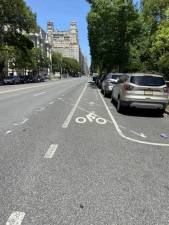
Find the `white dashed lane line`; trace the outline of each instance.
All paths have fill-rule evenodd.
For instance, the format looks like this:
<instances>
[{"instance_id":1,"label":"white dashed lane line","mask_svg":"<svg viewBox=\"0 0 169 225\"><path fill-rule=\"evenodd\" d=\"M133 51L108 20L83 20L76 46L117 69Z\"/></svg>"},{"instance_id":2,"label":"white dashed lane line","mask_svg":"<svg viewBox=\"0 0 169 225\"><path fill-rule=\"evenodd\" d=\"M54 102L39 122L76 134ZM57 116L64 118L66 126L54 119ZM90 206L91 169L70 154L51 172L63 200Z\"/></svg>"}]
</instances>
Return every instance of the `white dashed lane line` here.
<instances>
[{"instance_id":1,"label":"white dashed lane line","mask_svg":"<svg viewBox=\"0 0 169 225\"><path fill-rule=\"evenodd\" d=\"M5 134L7 134L7 135L12 133L12 131L10 130L6 131Z\"/></svg>"},{"instance_id":2,"label":"white dashed lane line","mask_svg":"<svg viewBox=\"0 0 169 225\"><path fill-rule=\"evenodd\" d=\"M42 92L35 94L34 97L36 97L46 94L48 92Z\"/></svg>"},{"instance_id":3,"label":"white dashed lane line","mask_svg":"<svg viewBox=\"0 0 169 225\"><path fill-rule=\"evenodd\" d=\"M54 104L54 101L50 101L52 102L49 102L49 106L50 105Z\"/></svg>"},{"instance_id":4,"label":"white dashed lane line","mask_svg":"<svg viewBox=\"0 0 169 225\"><path fill-rule=\"evenodd\" d=\"M49 148L44 157L45 159L49 159L53 158L54 155L58 147L59 146L55 144L51 144Z\"/></svg>"},{"instance_id":5,"label":"white dashed lane line","mask_svg":"<svg viewBox=\"0 0 169 225\"><path fill-rule=\"evenodd\" d=\"M23 125L27 122L28 122L29 119L25 118L27 119L25 119L19 124Z\"/></svg>"},{"instance_id":6,"label":"white dashed lane line","mask_svg":"<svg viewBox=\"0 0 169 225\"><path fill-rule=\"evenodd\" d=\"M17 212L13 212L9 218L6 224L7 225L21 225L23 220L25 216L25 213L23 212L15 211Z\"/></svg>"}]
</instances>

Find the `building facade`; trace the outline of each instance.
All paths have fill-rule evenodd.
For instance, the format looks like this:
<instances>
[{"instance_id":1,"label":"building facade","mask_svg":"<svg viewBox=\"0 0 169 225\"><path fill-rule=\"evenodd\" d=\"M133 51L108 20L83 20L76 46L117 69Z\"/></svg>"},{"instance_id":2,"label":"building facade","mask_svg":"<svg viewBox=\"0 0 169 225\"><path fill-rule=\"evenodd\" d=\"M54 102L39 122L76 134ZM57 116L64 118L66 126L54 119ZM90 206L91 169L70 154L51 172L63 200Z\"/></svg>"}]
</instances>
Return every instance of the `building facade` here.
<instances>
[{"instance_id":1,"label":"building facade","mask_svg":"<svg viewBox=\"0 0 169 225\"><path fill-rule=\"evenodd\" d=\"M50 60L51 62L52 58L52 47L48 40L48 36L46 32L40 27L39 28L39 32L37 33L30 33L29 35L33 43L35 48L41 48L46 55ZM51 72L51 68L45 68L44 70L46 69L45 73L50 74Z\"/></svg>"},{"instance_id":2,"label":"building facade","mask_svg":"<svg viewBox=\"0 0 169 225\"><path fill-rule=\"evenodd\" d=\"M67 31L61 31L55 30L54 23L51 21L49 21L47 25L47 29L48 39L49 42L52 47L52 51L55 52L61 53L63 56L64 57L73 58L77 60L80 64L83 71L84 66L86 68L88 67L87 64L85 66L84 63L87 63L86 60L83 59L86 57L84 57L80 47L78 36L78 34L77 23L74 21L72 21L70 25L70 29Z\"/></svg>"}]
</instances>

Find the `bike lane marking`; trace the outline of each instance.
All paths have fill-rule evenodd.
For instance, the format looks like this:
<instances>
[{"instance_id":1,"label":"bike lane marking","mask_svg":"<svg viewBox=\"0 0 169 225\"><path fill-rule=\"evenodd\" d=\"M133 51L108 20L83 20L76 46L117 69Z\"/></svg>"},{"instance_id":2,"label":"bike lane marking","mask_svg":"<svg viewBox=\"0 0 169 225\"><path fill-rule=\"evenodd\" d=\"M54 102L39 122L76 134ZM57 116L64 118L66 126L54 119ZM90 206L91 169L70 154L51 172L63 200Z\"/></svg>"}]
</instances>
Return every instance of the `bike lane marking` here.
<instances>
[{"instance_id":1,"label":"bike lane marking","mask_svg":"<svg viewBox=\"0 0 169 225\"><path fill-rule=\"evenodd\" d=\"M105 107L109 116L110 116L111 120L113 123L116 129L116 130L121 137L132 142L133 142L146 145L158 146L165 147L169 147L169 144L159 143L151 142L143 141L128 137L129 136L124 135L118 124L115 119L110 110L108 106L100 92L98 90L99 96L100 96Z\"/></svg>"},{"instance_id":2,"label":"bike lane marking","mask_svg":"<svg viewBox=\"0 0 169 225\"><path fill-rule=\"evenodd\" d=\"M68 128L69 124L72 119L77 108L80 102L80 101L84 94L87 88L87 82L79 97L76 102L76 104L75 104L67 117L62 126L62 128Z\"/></svg>"}]
</instances>

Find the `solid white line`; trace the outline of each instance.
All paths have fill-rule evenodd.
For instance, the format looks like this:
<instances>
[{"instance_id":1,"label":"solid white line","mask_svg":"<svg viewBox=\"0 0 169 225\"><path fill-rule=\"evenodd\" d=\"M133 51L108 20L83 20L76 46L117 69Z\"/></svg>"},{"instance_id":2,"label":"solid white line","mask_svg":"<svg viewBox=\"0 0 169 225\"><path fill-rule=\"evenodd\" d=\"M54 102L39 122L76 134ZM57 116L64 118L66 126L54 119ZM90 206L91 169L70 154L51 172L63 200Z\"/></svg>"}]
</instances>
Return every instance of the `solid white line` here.
<instances>
[{"instance_id":1,"label":"solid white line","mask_svg":"<svg viewBox=\"0 0 169 225\"><path fill-rule=\"evenodd\" d=\"M26 118L26 119L21 122L20 124L22 125L26 123L29 119Z\"/></svg>"},{"instance_id":2,"label":"solid white line","mask_svg":"<svg viewBox=\"0 0 169 225\"><path fill-rule=\"evenodd\" d=\"M71 120L77 108L79 103L85 92L87 87L87 84L86 84L78 99L76 103L70 112L64 123L63 122L62 128L67 128L68 127Z\"/></svg>"},{"instance_id":3,"label":"solid white line","mask_svg":"<svg viewBox=\"0 0 169 225\"><path fill-rule=\"evenodd\" d=\"M13 132L10 130L8 131L6 131L5 134L11 134Z\"/></svg>"},{"instance_id":4,"label":"solid white line","mask_svg":"<svg viewBox=\"0 0 169 225\"><path fill-rule=\"evenodd\" d=\"M46 94L46 92L40 92L42 93L35 94L34 97L36 97Z\"/></svg>"},{"instance_id":5,"label":"solid white line","mask_svg":"<svg viewBox=\"0 0 169 225\"><path fill-rule=\"evenodd\" d=\"M56 151L58 147L59 146L55 144L51 144L49 148L44 157L44 158L49 159L51 159Z\"/></svg>"},{"instance_id":6,"label":"solid white line","mask_svg":"<svg viewBox=\"0 0 169 225\"><path fill-rule=\"evenodd\" d=\"M25 213L24 212L20 212L16 211L17 212L13 212L9 218L6 224L7 225L21 225L22 222L25 216Z\"/></svg>"},{"instance_id":7,"label":"solid white line","mask_svg":"<svg viewBox=\"0 0 169 225\"><path fill-rule=\"evenodd\" d=\"M119 126L116 121L111 112L103 97L99 91L98 92L101 98L108 113L116 129L116 130L121 137L132 142L138 143L141 144L156 146L169 147L169 144L159 143L150 142L142 141L135 139L125 136L119 127Z\"/></svg>"}]
</instances>

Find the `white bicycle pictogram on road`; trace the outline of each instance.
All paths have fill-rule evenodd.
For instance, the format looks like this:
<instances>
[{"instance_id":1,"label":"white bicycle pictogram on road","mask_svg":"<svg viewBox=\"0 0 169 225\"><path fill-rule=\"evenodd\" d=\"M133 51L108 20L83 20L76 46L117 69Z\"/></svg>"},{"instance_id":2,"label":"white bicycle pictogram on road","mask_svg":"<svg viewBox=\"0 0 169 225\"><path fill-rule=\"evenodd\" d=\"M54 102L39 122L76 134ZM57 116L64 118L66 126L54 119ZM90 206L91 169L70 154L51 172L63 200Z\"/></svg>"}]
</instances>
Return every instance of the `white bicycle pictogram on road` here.
<instances>
[{"instance_id":1,"label":"white bicycle pictogram on road","mask_svg":"<svg viewBox=\"0 0 169 225\"><path fill-rule=\"evenodd\" d=\"M96 112L92 112L88 114L87 113L86 117L77 117L75 121L77 122L75 123L83 124L87 122L88 121L92 123L94 120L97 124L102 125L103 125L107 124L107 120L103 118L99 117L94 113Z\"/></svg>"}]
</instances>

